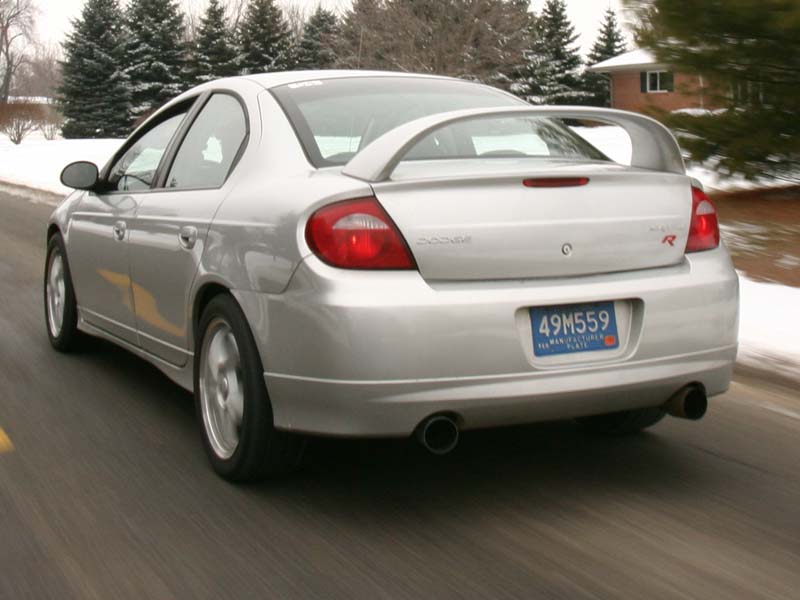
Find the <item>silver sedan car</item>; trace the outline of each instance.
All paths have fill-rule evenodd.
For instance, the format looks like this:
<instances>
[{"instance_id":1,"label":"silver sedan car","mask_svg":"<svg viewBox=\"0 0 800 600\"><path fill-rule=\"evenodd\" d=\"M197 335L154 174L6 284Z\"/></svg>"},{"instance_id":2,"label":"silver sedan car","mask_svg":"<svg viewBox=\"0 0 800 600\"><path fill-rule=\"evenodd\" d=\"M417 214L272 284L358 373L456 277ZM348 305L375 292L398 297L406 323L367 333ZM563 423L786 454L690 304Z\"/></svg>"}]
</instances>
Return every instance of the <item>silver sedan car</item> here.
<instances>
[{"instance_id":1,"label":"silver sedan car","mask_svg":"<svg viewBox=\"0 0 800 600\"><path fill-rule=\"evenodd\" d=\"M416 436L431 452L446 453L458 443L459 431L572 417L596 432L625 433L651 426L667 414L693 419L703 417L709 397L727 390L737 349L738 279L719 237L716 209L697 182L687 177L679 148L668 129L646 116L606 109L530 106L502 90L449 78L394 73L329 71L264 74L207 83L175 98L145 121L101 170L87 161L70 164L61 180L75 191L55 210L48 224L44 294L48 335L55 349L68 352L90 335L110 340L150 361L180 385L194 392L204 445L215 471L233 481L253 480L290 469L300 461L307 435L385 437ZM632 140L631 165L617 165L569 126L588 121L622 126Z\"/></svg>"}]
</instances>

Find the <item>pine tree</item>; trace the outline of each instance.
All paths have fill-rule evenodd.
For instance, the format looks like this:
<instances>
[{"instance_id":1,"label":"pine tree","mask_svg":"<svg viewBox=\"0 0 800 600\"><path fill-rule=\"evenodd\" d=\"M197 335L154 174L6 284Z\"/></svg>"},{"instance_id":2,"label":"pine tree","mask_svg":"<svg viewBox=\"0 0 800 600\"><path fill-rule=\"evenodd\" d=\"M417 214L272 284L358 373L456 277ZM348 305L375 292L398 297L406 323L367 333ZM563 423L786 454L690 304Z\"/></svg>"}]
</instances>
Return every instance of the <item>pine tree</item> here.
<instances>
[{"instance_id":1,"label":"pine tree","mask_svg":"<svg viewBox=\"0 0 800 600\"><path fill-rule=\"evenodd\" d=\"M338 29L338 20L334 12L323 9L319 4L315 11L310 17L303 30L303 34L298 48L297 67L304 69L327 69L332 67L336 58L334 49L331 44Z\"/></svg>"},{"instance_id":2,"label":"pine tree","mask_svg":"<svg viewBox=\"0 0 800 600\"><path fill-rule=\"evenodd\" d=\"M542 12L531 20L526 32L527 42L523 65L516 70L511 90L516 94L532 104L584 104L589 96L581 76L582 60L575 42L579 38L567 16L564 0L547 0Z\"/></svg>"},{"instance_id":3,"label":"pine tree","mask_svg":"<svg viewBox=\"0 0 800 600\"><path fill-rule=\"evenodd\" d=\"M549 62L546 75L551 80L543 82L542 86L546 91L545 99L547 104L585 104L588 95L584 90L581 76L582 60L576 43L578 36L566 13L566 5L564 0L547 0L539 19L539 30L541 39L540 50L545 55L541 57Z\"/></svg>"},{"instance_id":4,"label":"pine tree","mask_svg":"<svg viewBox=\"0 0 800 600\"><path fill-rule=\"evenodd\" d=\"M533 105L548 104L558 89L556 79L557 74L554 67L549 46L546 40L541 20L533 14L526 29L526 47L523 53L523 62L515 71L512 77L513 81L509 90Z\"/></svg>"},{"instance_id":5,"label":"pine tree","mask_svg":"<svg viewBox=\"0 0 800 600\"><path fill-rule=\"evenodd\" d=\"M193 46L190 69L192 82L198 84L224 77L234 76L238 74L238 54L233 39L232 33L227 24L224 6L220 4L220 0L210 0L206 11L201 20Z\"/></svg>"},{"instance_id":6,"label":"pine tree","mask_svg":"<svg viewBox=\"0 0 800 600\"><path fill-rule=\"evenodd\" d=\"M130 120L130 94L127 76L124 74L121 51L123 15L117 0L88 0L79 18L73 21L73 29L64 45L65 59L62 63L62 83L59 90L61 109L65 118L62 135L69 138L125 137Z\"/></svg>"},{"instance_id":7,"label":"pine tree","mask_svg":"<svg viewBox=\"0 0 800 600\"><path fill-rule=\"evenodd\" d=\"M609 7L606 12L600 32L597 37L587 58L587 64L592 65L617 56L625 52L627 48L624 36L619 26L615 11ZM585 77L585 89L592 94L589 103L596 106L610 106L610 88L608 78L602 74L586 72Z\"/></svg>"},{"instance_id":8,"label":"pine tree","mask_svg":"<svg viewBox=\"0 0 800 600\"><path fill-rule=\"evenodd\" d=\"M245 73L275 72L289 70L294 67L294 51L288 24L279 6L272 0L250 0L239 26L240 52L239 60L241 69Z\"/></svg>"},{"instance_id":9,"label":"pine tree","mask_svg":"<svg viewBox=\"0 0 800 600\"><path fill-rule=\"evenodd\" d=\"M738 174L750 178L771 176L800 183L800 72L800 6L796 0L744 0L724 2L717 0L694 0L691 10L686 10L686 3L679 0L650 0L646 3L627 0L626 4L636 11L640 26L636 31L638 43L653 52L659 63L669 65L678 73L702 75L707 85L704 91L705 107L727 109L703 116L681 115L665 115L666 122L681 135L682 146L689 151L694 161L713 160L720 172Z\"/></svg>"},{"instance_id":10,"label":"pine tree","mask_svg":"<svg viewBox=\"0 0 800 600\"><path fill-rule=\"evenodd\" d=\"M132 0L127 10L128 41L125 46L126 60L128 64L126 72L130 79L132 87L133 118L138 120L187 88L186 74L186 47L183 41L184 27L183 16L175 0Z\"/></svg>"},{"instance_id":11,"label":"pine tree","mask_svg":"<svg viewBox=\"0 0 800 600\"><path fill-rule=\"evenodd\" d=\"M587 59L587 64L591 65L615 57L627 51L627 45L624 36L618 22L616 13L613 9L608 8L604 16L604 20L599 34L592 47Z\"/></svg>"}]
</instances>

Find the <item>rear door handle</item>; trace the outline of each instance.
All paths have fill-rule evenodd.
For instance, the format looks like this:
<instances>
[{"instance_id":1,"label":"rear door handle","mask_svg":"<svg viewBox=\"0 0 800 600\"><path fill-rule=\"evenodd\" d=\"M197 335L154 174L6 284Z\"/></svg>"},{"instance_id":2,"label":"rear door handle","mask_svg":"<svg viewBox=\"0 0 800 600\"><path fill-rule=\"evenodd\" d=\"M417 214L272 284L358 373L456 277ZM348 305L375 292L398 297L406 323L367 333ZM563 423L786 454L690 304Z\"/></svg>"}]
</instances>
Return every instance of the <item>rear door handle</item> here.
<instances>
[{"instance_id":1,"label":"rear door handle","mask_svg":"<svg viewBox=\"0 0 800 600\"><path fill-rule=\"evenodd\" d=\"M125 221L116 221L112 227L114 239L118 241L122 241L125 239L126 229L126 225Z\"/></svg>"},{"instance_id":2,"label":"rear door handle","mask_svg":"<svg viewBox=\"0 0 800 600\"><path fill-rule=\"evenodd\" d=\"M181 246L187 249L192 249L197 241L197 234L198 232L196 228L192 226L185 226L180 229L179 235L179 242Z\"/></svg>"}]
</instances>

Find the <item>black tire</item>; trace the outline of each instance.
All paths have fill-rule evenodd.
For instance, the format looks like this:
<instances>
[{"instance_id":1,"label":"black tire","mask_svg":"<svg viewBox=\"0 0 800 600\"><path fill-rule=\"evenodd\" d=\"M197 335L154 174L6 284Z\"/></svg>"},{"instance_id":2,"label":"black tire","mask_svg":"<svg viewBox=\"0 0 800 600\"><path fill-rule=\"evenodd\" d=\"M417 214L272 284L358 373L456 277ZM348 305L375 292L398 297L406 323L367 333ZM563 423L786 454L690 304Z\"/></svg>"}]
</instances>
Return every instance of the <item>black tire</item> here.
<instances>
[{"instance_id":1,"label":"black tire","mask_svg":"<svg viewBox=\"0 0 800 600\"><path fill-rule=\"evenodd\" d=\"M663 419L666 413L661 407L649 407L645 408L599 415L577 418L577 422L586 429L596 433L615 435L623 435L636 433L654 425Z\"/></svg>"},{"instance_id":2,"label":"black tire","mask_svg":"<svg viewBox=\"0 0 800 600\"><path fill-rule=\"evenodd\" d=\"M195 405L204 447L214 470L223 478L233 482L254 482L265 478L290 472L299 466L305 449L305 439L300 436L279 431L274 428L272 409L263 377L264 369L254 338L244 315L237 302L228 294L221 294L212 299L202 313L197 332L194 372ZM241 422L238 428L238 444L230 457L223 457L215 451L204 414L201 385L202 354L205 350L204 341L210 325L219 324L221 320L227 325L235 340L239 355L240 367L237 371L243 391L243 406Z\"/></svg>"},{"instance_id":3,"label":"black tire","mask_svg":"<svg viewBox=\"0 0 800 600\"><path fill-rule=\"evenodd\" d=\"M68 353L79 349L85 337L77 328L78 320L76 300L64 242L60 233L56 233L48 239L47 250L44 273L43 292L45 319L45 324L49 340L54 349L60 352ZM48 279L51 267L57 256L62 260L64 288L63 299L63 314L60 331L55 332L50 321L50 309L48 301Z\"/></svg>"}]
</instances>

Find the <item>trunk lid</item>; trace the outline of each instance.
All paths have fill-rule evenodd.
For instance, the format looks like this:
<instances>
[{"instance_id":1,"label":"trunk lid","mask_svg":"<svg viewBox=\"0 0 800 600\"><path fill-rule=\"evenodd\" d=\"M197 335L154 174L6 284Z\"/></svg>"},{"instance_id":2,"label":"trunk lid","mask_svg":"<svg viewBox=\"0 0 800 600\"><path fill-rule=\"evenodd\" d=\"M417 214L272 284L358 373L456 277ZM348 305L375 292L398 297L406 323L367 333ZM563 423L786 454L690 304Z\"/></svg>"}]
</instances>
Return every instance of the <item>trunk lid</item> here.
<instances>
[{"instance_id":1,"label":"trunk lid","mask_svg":"<svg viewBox=\"0 0 800 600\"><path fill-rule=\"evenodd\" d=\"M400 164L389 182L373 184L376 196L406 238L423 277L428 280L480 280L567 277L660 267L683 261L691 214L691 180L683 175L648 171L607 163L542 160L532 168L530 159L488 159L484 160L408 161ZM589 184L573 187L533 188L522 185L526 178L589 177Z\"/></svg>"}]
</instances>

